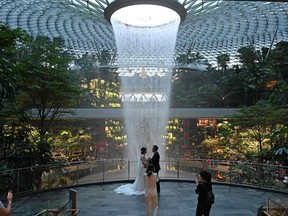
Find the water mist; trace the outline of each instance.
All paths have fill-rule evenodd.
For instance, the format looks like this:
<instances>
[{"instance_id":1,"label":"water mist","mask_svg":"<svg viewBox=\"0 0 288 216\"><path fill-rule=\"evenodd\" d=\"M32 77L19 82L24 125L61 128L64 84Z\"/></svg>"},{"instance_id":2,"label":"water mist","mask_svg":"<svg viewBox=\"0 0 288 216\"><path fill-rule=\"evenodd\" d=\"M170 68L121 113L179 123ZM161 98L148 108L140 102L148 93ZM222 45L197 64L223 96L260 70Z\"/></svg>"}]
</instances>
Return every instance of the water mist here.
<instances>
[{"instance_id":1,"label":"water mist","mask_svg":"<svg viewBox=\"0 0 288 216\"><path fill-rule=\"evenodd\" d=\"M126 5L125 1L116 1L115 4L106 14L113 27L115 37L118 56L119 67L118 72L121 79L121 97L124 109L125 127L127 134L128 148L126 157L134 161L139 158L141 146L148 148L148 156L152 154L152 146L156 144L159 148L159 152L163 161L165 158L165 137L168 118L170 93L171 89L171 77L172 73L174 52L178 28L181 21L180 15L174 10L168 7L161 6L161 4L166 4L169 2L175 6L176 2L167 0L162 2L160 5L141 4L136 2L144 2L135 0L129 2L134 5ZM125 2L124 7L119 7L120 2ZM146 1L156 3L159 1Z\"/></svg>"}]
</instances>

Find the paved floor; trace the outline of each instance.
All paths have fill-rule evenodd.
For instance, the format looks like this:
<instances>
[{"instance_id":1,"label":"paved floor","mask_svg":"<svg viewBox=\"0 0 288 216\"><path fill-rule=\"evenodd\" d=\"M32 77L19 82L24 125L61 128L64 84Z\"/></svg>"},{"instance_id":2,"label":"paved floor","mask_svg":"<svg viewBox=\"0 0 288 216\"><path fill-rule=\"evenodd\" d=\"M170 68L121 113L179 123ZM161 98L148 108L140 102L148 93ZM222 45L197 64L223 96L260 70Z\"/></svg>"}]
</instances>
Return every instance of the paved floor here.
<instances>
[{"instance_id":1,"label":"paved floor","mask_svg":"<svg viewBox=\"0 0 288 216\"><path fill-rule=\"evenodd\" d=\"M80 210L79 216L145 216L145 203L144 196L128 196L115 193L113 190L123 183L108 183L103 184L99 184L83 186L72 188L77 191L78 199L78 207ZM257 211L259 207L266 204L267 198L270 198L278 202L283 202L288 204L288 195L248 188L220 185L213 184L213 189L216 197L216 201L211 210L211 216L257 216ZM161 192L159 196L159 207L158 216L188 216L195 215L195 210L197 201L197 197L194 191L196 185L192 182L163 181L161 184ZM67 203L69 195L69 189L63 189L52 191L24 197L15 198L13 204L13 211L12 216L30 216L40 210L48 208L59 208Z\"/></svg>"}]
</instances>

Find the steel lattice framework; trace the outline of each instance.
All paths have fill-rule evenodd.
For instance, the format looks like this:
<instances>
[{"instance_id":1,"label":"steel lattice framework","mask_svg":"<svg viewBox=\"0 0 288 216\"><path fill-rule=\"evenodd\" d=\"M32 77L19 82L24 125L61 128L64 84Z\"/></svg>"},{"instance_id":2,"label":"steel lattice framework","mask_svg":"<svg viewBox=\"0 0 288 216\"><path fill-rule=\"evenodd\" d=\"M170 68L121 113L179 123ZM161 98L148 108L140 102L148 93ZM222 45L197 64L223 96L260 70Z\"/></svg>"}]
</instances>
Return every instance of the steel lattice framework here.
<instances>
[{"instance_id":1,"label":"steel lattice framework","mask_svg":"<svg viewBox=\"0 0 288 216\"><path fill-rule=\"evenodd\" d=\"M176 54L184 54L190 51L194 52L198 52L211 62L216 61L216 56L227 52L233 58L239 48L248 45L253 45L257 50L264 46L268 47L272 47L278 42L288 40L288 3L284 1L233 1L181 0L177 0L187 9L187 16L180 26L177 39ZM12 28L18 27L26 30L34 36L39 35L45 35L51 37L62 37L65 41L68 48L74 50L78 53L90 52L94 53L104 49L116 53L113 31L112 27L104 17L104 9L114 0L0 0L0 21L7 24Z\"/></svg>"}]
</instances>

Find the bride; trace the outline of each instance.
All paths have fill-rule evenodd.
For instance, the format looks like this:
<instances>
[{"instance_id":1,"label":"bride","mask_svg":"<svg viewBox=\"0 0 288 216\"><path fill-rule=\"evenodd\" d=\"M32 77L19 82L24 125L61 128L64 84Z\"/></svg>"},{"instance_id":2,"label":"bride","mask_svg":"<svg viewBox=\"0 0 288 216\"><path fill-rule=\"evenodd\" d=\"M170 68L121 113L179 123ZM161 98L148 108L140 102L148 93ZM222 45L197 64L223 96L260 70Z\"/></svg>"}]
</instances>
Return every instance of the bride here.
<instances>
[{"instance_id":1,"label":"bride","mask_svg":"<svg viewBox=\"0 0 288 216\"><path fill-rule=\"evenodd\" d=\"M142 147L141 150L141 155L138 161L137 166L137 175L135 180L133 184L128 184L122 185L115 189L113 190L117 193L127 195L142 195L145 193L144 180L144 174L146 170L148 163L146 156L145 156L147 152L147 148L146 147Z\"/></svg>"}]
</instances>

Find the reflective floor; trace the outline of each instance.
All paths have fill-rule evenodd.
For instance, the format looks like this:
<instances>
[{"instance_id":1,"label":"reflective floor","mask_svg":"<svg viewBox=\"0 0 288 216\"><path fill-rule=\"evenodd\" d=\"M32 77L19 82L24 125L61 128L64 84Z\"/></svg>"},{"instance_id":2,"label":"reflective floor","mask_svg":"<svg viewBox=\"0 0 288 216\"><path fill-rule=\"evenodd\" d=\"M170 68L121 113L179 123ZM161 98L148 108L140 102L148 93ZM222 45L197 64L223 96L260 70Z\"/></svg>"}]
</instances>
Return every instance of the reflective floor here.
<instances>
[{"instance_id":1,"label":"reflective floor","mask_svg":"<svg viewBox=\"0 0 288 216\"><path fill-rule=\"evenodd\" d=\"M146 216L144 196L128 196L115 193L113 190L123 183L107 183L101 184L83 186L72 188L77 191L78 201L77 206L80 210L79 216ZM267 198L288 205L288 195L248 188L239 187L214 184L213 189L216 197L216 201L211 210L211 216L256 216L258 208L266 205ZM188 216L195 215L195 211L197 202L197 197L194 191L196 186L193 182L162 181L161 184L161 192L159 196L159 207L158 216ZM43 209L59 209L67 204L66 209L70 207L67 203L69 198L69 188L59 190L36 194L24 197L15 198L13 204L13 216L29 216Z\"/></svg>"}]
</instances>

